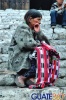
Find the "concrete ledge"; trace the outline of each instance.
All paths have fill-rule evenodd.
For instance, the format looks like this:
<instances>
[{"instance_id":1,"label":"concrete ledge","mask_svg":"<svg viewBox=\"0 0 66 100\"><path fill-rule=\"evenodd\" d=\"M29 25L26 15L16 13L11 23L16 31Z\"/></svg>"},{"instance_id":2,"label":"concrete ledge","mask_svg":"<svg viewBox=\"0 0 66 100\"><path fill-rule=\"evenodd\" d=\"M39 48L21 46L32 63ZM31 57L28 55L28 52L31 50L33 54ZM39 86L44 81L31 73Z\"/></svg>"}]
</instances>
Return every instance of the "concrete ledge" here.
<instances>
[{"instance_id":1,"label":"concrete ledge","mask_svg":"<svg viewBox=\"0 0 66 100\"><path fill-rule=\"evenodd\" d=\"M61 89L57 87L50 87L42 89L37 89L39 90L35 89L22 88L12 87L0 87L0 100L47 100L51 100L51 99L49 99L49 97L50 95L50 98L52 98L52 100L57 100L61 100L60 94L61 95L63 96L64 92L63 94L63 89ZM63 99L62 98L62 100L63 100ZM47 95L48 95L48 96L47 96Z\"/></svg>"},{"instance_id":2,"label":"concrete ledge","mask_svg":"<svg viewBox=\"0 0 66 100\"><path fill-rule=\"evenodd\" d=\"M0 77L0 86L11 86L15 84L15 79L14 81L15 77L15 76L11 74L1 74Z\"/></svg>"}]
</instances>

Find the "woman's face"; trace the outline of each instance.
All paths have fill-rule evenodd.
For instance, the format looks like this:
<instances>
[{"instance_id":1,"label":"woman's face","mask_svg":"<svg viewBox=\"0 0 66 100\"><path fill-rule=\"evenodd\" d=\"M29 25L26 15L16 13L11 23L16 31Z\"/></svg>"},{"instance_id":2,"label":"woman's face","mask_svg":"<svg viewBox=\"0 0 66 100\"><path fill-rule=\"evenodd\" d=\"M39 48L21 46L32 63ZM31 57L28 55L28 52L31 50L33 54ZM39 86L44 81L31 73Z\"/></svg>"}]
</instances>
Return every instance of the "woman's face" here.
<instances>
[{"instance_id":1,"label":"woman's face","mask_svg":"<svg viewBox=\"0 0 66 100\"><path fill-rule=\"evenodd\" d=\"M30 28L36 32L39 32L40 30L41 17L33 18L31 17L30 16L29 21L30 25L29 23Z\"/></svg>"}]
</instances>

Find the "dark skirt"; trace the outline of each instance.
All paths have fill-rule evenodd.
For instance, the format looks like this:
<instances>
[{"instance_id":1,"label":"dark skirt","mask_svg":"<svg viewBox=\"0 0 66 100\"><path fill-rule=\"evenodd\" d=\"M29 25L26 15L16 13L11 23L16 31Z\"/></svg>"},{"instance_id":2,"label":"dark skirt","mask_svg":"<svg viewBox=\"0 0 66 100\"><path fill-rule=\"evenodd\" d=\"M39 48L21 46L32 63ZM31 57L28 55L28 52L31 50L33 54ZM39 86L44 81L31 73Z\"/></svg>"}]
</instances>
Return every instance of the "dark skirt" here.
<instances>
[{"instance_id":1,"label":"dark skirt","mask_svg":"<svg viewBox=\"0 0 66 100\"><path fill-rule=\"evenodd\" d=\"M34 57L31 61L30 59L31 67L27 70L23 70L17 73L19 75L21 75L27 78L35 78L36 76L36 59Z\"/></svg>"}]
</instances>

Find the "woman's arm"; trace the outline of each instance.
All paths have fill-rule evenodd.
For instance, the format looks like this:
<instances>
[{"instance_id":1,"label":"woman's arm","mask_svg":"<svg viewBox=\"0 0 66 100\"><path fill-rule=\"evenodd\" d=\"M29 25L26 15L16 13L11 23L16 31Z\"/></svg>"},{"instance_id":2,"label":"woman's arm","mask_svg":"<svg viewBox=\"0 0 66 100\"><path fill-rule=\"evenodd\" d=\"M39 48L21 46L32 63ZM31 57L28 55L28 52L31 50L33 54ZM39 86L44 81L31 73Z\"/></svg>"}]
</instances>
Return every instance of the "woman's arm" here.
<instances>
[{"instance_id":1,"label":"woman's arm","mask_svg":"<svg viewBox=\"0 0 66 100\"><path fill-rule=\"evenodd\" d=\"M40 41L44 41L48 44L50 45L50 43L48 39L41 30L38 34L39 39Z\"/></svg>"},{"instance_id":2,"label":"woman's arm","mask_svg":"<svg viewBox=\"0 0 66 100\"><path fill-rule=\"evenodd\" d=\"M50 43L46 36L43 34L42 39L43 40L48 44L50 45Z\"/></svg>"},{"instance_id":3,"label":"woman's arm","mask_svg":"<svg viewBox=\"0 0 66 100\"><path fill-rule=\"evenodd\" d=\"M39 45L32 37L31 35L33 34L29 32L31 31L28 31L28 29L22 29L19 27L18 26L14 35L14 38L18 46L21 50L24 49L32 49L37 46Z\"/></svg>"}]
</instances>

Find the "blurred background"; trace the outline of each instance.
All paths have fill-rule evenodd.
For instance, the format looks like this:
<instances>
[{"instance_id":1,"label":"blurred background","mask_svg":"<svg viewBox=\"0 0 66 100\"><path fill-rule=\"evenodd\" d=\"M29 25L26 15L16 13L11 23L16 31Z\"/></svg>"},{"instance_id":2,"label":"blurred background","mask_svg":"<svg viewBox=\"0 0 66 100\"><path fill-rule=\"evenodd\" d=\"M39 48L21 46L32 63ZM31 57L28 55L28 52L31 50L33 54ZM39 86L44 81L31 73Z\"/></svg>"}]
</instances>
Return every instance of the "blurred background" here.
<instances>
[{"instance_id":1,"label":"blurred background","mask_svg":"<svg viewBox=\"0 0 66 100\"><path fill-rule=\"evenodd\" d=\"M53 3L57 0L0 0L0 9L3 9L4 10L8 8L17 9L34 9L32 8L37 9L40 10L38 9L45 10L50 10L50 8L52 4Z\"/></svg>"}]
</instances>

